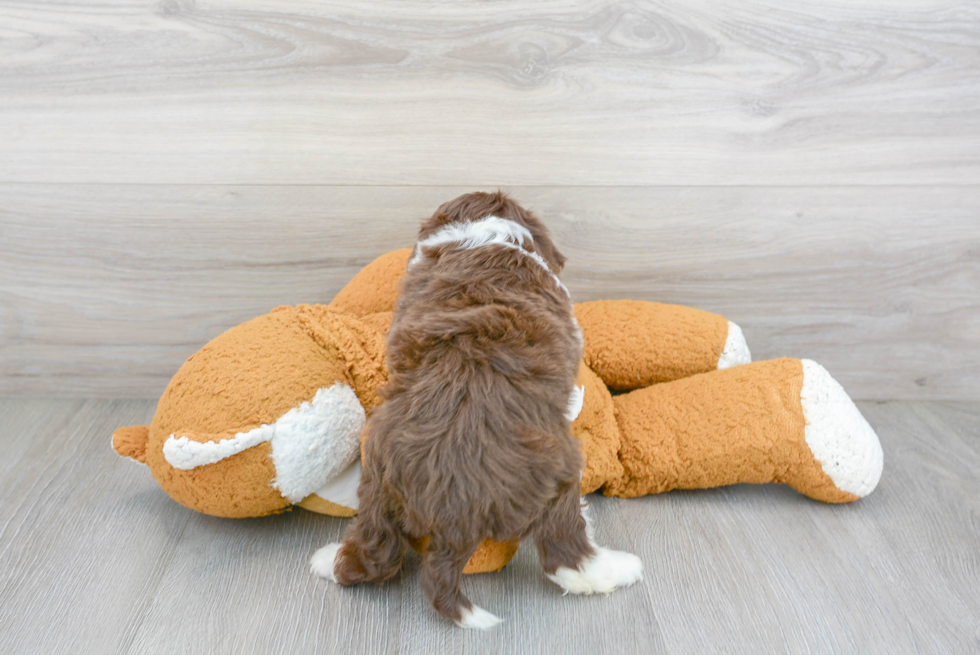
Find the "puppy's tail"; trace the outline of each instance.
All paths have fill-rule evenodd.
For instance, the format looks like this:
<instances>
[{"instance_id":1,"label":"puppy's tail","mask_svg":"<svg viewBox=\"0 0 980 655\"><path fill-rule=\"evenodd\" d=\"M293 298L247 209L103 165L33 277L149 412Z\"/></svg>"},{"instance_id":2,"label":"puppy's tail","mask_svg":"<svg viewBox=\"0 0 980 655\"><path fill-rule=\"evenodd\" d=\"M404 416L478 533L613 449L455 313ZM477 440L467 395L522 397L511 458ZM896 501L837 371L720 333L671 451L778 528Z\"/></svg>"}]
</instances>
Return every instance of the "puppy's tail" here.
<instances>
[{"instance_id":1,"label":"puppy's tail","mask_svg":"<svg viewBox=\"0 0 980 655\"><path fill-rule=\"evenodd\" d=\"M501 619L489 612L473 604L461 591L462 573L464 567L476 548L477 544L467 547L452 543L439 535L434 535L424 551L420 579L423 591L434 608L443 616L461 627L487 630L499 624Z\"/></svg>"}]
</instances>

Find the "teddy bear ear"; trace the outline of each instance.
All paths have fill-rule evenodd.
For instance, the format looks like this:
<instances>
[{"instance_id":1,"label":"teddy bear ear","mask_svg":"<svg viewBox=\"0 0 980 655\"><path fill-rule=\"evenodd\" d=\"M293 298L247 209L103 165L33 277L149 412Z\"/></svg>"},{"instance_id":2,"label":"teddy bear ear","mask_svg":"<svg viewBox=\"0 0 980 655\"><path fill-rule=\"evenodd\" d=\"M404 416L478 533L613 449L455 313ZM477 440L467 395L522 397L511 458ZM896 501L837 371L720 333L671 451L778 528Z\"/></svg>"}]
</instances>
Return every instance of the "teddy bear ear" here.
<instances>
[{"instance_id":1,"label":"teddy bear ear","mask_svg":"<svg viewBox=\"0 0 980 655\"><path fill-rule=\"evenodd\" d=\"M394 309L400 290L401 282L407 272L407 264L413 249L400 249L380 256L364 268L343 288L339 291L329 306L334 311L348 313L358 317L379 312L388 312Z\"/></svg>"},{"instance_id":2,"label":"teddy bear ear","mask_svg":"<svg viewBox=\"0 0 980 655\"><path fill-rule=\"evenodd\" d=\"M149 437L149 425L138 425L118 428L113 434L112 441L112 447L119 455L130 458L141 463L145 463L146 448Z\"/></svg>"}]
</instances>

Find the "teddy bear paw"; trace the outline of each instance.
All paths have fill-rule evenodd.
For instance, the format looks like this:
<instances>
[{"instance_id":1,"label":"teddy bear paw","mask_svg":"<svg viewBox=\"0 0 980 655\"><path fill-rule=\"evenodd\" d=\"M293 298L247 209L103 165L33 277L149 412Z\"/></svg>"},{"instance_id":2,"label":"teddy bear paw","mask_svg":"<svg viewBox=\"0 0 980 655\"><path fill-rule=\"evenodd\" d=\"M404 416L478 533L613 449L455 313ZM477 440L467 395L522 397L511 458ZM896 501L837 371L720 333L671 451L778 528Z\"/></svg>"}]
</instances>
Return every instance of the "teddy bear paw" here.
<instances>
[{"instance_id":1,"label":"teddy bear paw","mask_svg":"<svg viewBox=\"0 0 980 655\"><path fill-rule=\"evenodd\" d=\"M731 321L728 321L728 333L724 347L717 364L717 369L721 370L752 362L750 351L740 326Z\"/></svg>"},{"instance_id":2,"label":"teddy bear paw","mask_svg":"<svg viewBox=\"0 0 980 655\"><path fill-rule=\"evenodd\" d=\"M864 497L874 490L880 479L883 467L883 452L877 435L842 387L820 364L808 359L802 359L804 375L801 396L801 403L805 421L805 440L813 455L836 488L858 497Z\"/></svg>"}]
</instances>

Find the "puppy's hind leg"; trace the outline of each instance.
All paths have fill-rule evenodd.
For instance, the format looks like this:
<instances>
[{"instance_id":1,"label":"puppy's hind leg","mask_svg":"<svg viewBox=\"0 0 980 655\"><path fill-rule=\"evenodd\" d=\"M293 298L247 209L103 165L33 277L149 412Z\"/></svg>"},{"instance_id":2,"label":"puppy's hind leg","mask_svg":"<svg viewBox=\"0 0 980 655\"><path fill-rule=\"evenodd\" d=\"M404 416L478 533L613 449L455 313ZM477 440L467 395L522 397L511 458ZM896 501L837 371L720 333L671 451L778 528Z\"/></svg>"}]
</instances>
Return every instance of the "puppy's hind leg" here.
<instances>
[{"instance_id":1,"label":"puppy's hind leg","mask_svg":"<svg viewBox=\"0 0 980 655\"><path fill-rule=\"evenodd\" d=\"M634 555L597 546L594 542L586 516L587 506L580 497L578 487L573 485L566 490L535 527L534 534L540 560L548 577L566 591L577 594L610 593L620 587L631 585L642 578L642 562Z\"/></svg>"},{"instance_id":2,"label":"puppy's hind leg","mask_svg":"<svg viewBox=\"0 0 980 655\"><path fill-rule=\"evenodd\" d=\"M384 498L371 477L365 472L358 491L360 509L355 521L348 530L343 543L331 543L316 551L310 561L312 573L327 578L343 586L349 586L365 582L382 583L394 577L400 569L407 545L401 530L393 518Z\"/></svg>"},{"instance_id":3,"label":"puppy's hind leg","mask_svg":"<svg viewBox=\"0 0 980 655\"><path fill-rule=\"evenodd\" d=\"M461 627L468 628L490 629L501 622L500 618L473 604L461 591L462 572L466 564L475 551L479 542L472 544L453 543L442 535L437 534L432 537L423 553L420 580L423 591L430 602L439 613Z\"/></svg>"}]
</instances>

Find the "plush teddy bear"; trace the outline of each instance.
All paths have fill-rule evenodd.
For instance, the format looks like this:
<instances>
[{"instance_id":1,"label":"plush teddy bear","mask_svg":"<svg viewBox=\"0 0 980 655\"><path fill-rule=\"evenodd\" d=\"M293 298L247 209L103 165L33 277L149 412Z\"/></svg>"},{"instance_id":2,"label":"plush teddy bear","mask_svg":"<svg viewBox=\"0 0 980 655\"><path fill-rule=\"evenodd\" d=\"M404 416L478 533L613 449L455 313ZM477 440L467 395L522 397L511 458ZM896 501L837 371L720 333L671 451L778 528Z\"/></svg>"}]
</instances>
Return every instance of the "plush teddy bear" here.
<instances>
[{"instance_id":1,"label":"plush teddy bear","mask_svg":"<svg viewBox=\"0 0 980 655\"><path fill-rule=\"evenodd\" d=\"M622 497L742 483L780 482L822 502L843 503L866 495L874 489L882 471L882 451L876 435L839 384L821 366L809 360L779 359L752 363L740 328L718 315L681 306L629 300L582 302L574 308L585 341L571 428L581 444L586 464L580 490ZM376 391L386 382L385 338L410 249L384 254L356 275L329 305L283 306L222 333L184 363L165 390L150 425L119 428L112 437L116 452L147 464L158 483L176 502L208 514L225 517L254 517L280 512L297 505L316 512L345 517L356 514L362 433L367 417L380 401ZM499 571L516 552L517 542L502 544L487 540L475 554L465 572Z\"/></svg>"}]
</instances>

